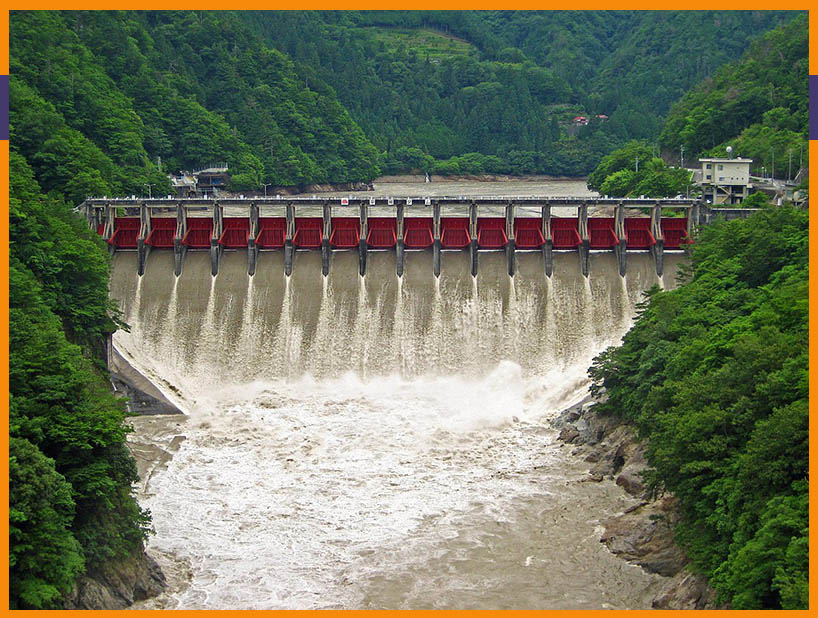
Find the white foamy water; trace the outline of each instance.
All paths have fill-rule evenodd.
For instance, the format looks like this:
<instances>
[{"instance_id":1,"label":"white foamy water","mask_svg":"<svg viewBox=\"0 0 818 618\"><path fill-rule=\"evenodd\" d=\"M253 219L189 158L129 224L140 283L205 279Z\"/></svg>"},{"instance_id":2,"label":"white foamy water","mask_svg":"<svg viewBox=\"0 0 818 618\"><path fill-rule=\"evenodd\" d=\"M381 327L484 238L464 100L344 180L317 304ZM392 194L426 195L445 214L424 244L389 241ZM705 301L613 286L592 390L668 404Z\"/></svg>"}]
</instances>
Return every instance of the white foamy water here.
<instances>
[{"instance_id":1,"label":"white foamy water","mask_svg":"<svg viewBox=\"0 0 818 618\"><path fill-rule=\"evenodd\" d=\"M599 542L598 521L634 503L613 483L584 483L588 465L571 457L547 422L561 409L585 395L590 358L624 334L643 290L659 282L648 255L629 255L627 278L620 279L613 255L592 254L590 278L581 277L577 254L556 255L553 278L544 277L541 254L518 254L518 275L508 278L502 254L481 254L478 279L471 278L466 254L444 253L441 280L433 278L429 253L409 253L403 281L394 276L394 254L373 253L365 279L358 278L356 253L334 254L329 277L322 278L318 253L297 253L292 279L284 278L281 254L263 254L256 276L249 282L244 253L227 254L214 280L205 254L188 254L181 278L174 280L171 255L159 252L150 256L146 275L139 283L133 254L116 254L111 292L121 303L132 332L115 334L117 349L186 411L189 416L135 418L134 442L144 476L140 501L152 511L156 532L148 546L171 577L168 593L142 607L268 609L371 608L646 608L659 579L609 554ZM672 282L676 259L666 255L664 282Z\"/></svg>"}]
</instances>

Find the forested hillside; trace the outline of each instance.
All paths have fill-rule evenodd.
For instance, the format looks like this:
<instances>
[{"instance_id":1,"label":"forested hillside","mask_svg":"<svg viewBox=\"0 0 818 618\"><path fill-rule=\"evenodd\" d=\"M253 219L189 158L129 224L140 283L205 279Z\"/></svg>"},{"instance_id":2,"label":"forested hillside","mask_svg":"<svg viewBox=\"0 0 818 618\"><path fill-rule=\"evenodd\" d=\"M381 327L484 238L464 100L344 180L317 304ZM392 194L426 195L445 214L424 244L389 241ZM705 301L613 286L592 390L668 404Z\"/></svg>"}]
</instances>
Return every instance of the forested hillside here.
<instances>
[{"instance_id":1,"label":"forested hillside","mask_svg":"<svg viewBox=\"0 0 818 618\"><path fill-rule=\"evenodd\" d=\"M801 167L808 167L808 25L806 16L802 15L764 35L754 42L742 58L721 68L713 78L707 78L673 107L659 139L667 159L679 162L682 147L686 153L686 167L695 167L699 156L727 157L727 145L733 148L732 156L752 158L751 173L779 178L793 178ZM604 157L588 179L588 187L611 196L642 195L661 197L685 191L690 182L687 173L665 166L656 149L644 141L632 141ZM642 162L640 171L635 170L637 160ZM750 199L763 198L761 193Z\"/></svg>"},{"instance_id":2,"label":"forested hillside","mask_svg":"<svg viewBox=\"0 0 818 618\"><path fill-rule=\"evenodd\" d=\"M596 358L590 373L594 392L603 402L595 409L633 422L648 445L649 482L655 492L671 491L680 501L683 519L676 531L678 541L718 593L718 601L735 609L808 608L808 212L790 207L767 207L752 218L707 226L693 245L691 265L684 284L672 292L651 291L635 324L619 348L611 348ZM736 154L754 159L757 171L775 155L783 168L787 153L806 145L809 100L807 91L808 23L803 15L756 40L740 61L728 64L689 93L672 110L659 140L670 151L684 145L690 158L702 155L726 156L725 146L732 145ZM589 179L589 186L612 195L668 195L651 165L663 164L647 144L634 141L604 157ZM683 170L665 170L664 179ZM634 160L641 159L640 173L634 170Z\"/></svg>"},{"instance_id":3,"label":"forested hillside","mask_svg":"<svg viewBox=\"0 0 818 618\"><path fill-rule=\"evenodd\" d=\"M649 480L655 491L671 491L680 501L684 517L676 536L693 561L694 568L706 575L719 594L720 601L736 609L807 608L808 594L808 213L790 207L768 208L748 219L707 226L693 247L691 280L673 292L653 290L620 348L610 348L596 359L590 373L594 381L593 393L606 395L597 410L633 421L648 444L648 457L652 470Z\"/></svg>"},{"instance_id":4,"label":"forested hillside","mask_svg":"<svg viewBox=\"0 0 818 618\"><path fill-rule=\"evenodd\" d=\"M116 313L107 296L108 262L100 240L72 211L72 205L56 194L44 195L23 157L12 151L10 163L10 389L10 608L57 608L80 574L104 568L107 561L128 558L140 549L149 521L131 496L131 485L136 479L136 467L125 446L124 405L114 397L100 368L99 351L105 336L117 328Z\"/></svg>"},{"instance_id":5,"label":"forested hillside","mask_svg":"<svg viewBox=\"0 0 818 618\"><path fill-rule=\"evenodd\" d=\"M533 173L584 175L591 171L603 155L633 138L656 139L670 105L724 62L736 59L755 36L794 16L787 12L463 11L284 12L252 12L241 16L263 34L268 43L289 54L303 73L317 76L334 87L341 101L383 155L382 168L389 173L410 168L447 173ZM581 114L591 119L587 126L572 126L572 119Z\"/></svg>"},{"instance_id":6,"label":"forested hillside","mask_svg":"<svg viewBox=\"0 0 818 618\"><path fill-rule=\"evenodd\" d=\"M726 145L732 145L735 155L754 159L753 172L760 175L762 165L769 172L774 158L777 163L777 177L781 178L788 162L788 152L794 153L797 162L800 152L807 152L809 102L808 89L808 21L805 14L757 39L740 61L726 65L686 95L672 109L659 139L661 145L667 150L678 151L682 145L690 157L705 155L725 156Z\"/></svg>"},{"instance_id":7,"label":"forested hillside","mask_svg":"<svg viewBox=\"0 0 818 618\"><path fill-rule=\"evenodd\" d=\"M13 12L10 31L12 139L44 190L63 189L75 203L88 194L140 194L150 185L158 194L168 192L166 173L225 161L232 168L234 190L258 190L263 184L289 185L370 180L380 172L429 171L442 174L481 173L580 175L589 173L603 156L632 138L655 139L668 106L699 80L744 50L752 37L793 16L787 12L519 12L515 11L229 12L69 12ZM591 119L586 126L572 123L579 114Z\"/></svg>"},{"instance_id":8,"label":"forested hillside","mask_svg":"<svg viewBox=\"0 0 818 618\"><path fill-rule=\"evenodd\" d=\"M378 174L377 153L326 85L316 79L306 84L285 55L262 45L232 13L33 12L12 14L10 36L12 145L28 160L44 190L65 190L74 202L89 194L143 194L147 182L160 194L170 189L164 173L195 168L226 161L232 169L235 190L259 188L263 182L279 185L367 180ZM157 168L157 157L161 157L162 173Z\"/></svg>"}]
</instances>

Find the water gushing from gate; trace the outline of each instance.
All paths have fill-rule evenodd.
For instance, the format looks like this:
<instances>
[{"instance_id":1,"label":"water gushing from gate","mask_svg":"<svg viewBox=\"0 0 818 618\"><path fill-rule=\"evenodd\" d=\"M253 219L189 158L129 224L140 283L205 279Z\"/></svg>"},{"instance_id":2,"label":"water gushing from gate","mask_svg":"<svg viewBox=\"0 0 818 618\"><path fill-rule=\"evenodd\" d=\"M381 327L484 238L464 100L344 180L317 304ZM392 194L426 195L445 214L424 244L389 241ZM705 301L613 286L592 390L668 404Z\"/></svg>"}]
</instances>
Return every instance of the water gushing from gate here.
<instances>
[{"instance_id":1,"label":"water gushing from gate","mask_svg":"<svg viewBox=\"0 0 818 618\"><path fill-rule=\"evenodd\" d=\"M597 521L633 502L611 483L584 483L586 463L574 461L557 441L547 419L585 393L587 367L594 354L622 338L643 290L659 282L651 256L632 254L624 280L612 254L592 254L589 278L582 277L576 254L558 254L551 279L545 277L541 254L518 254L515 279L508 278L503 254L481 254L478 278L471 278L468 254L447 253L440 278L434 279L429 252L408 253L403 279L396 278L393 253L370 253L366 277L358 277L356 253L335 253L328 278L322 277L320 253L297 253L293 276L284 277L281 253L262 253L254 279L247 278L245 255L227 253L214 280L207 255L190 253L181 277L175 281L169 255L153 254L143 280L137 278L134 254L116 254L111 289L133 331L114 336L118 350L188 412L188 418L138 418L135 440L159 451L175 452L165 468L143 461L143 503L152 510L157 533L149 547L172 575L171 591L148 606L191 608L645 608L658 579L608 554L598 541ZM666 255L664 281L672 281L677 259Z\"/></svg>"}]
</instances>

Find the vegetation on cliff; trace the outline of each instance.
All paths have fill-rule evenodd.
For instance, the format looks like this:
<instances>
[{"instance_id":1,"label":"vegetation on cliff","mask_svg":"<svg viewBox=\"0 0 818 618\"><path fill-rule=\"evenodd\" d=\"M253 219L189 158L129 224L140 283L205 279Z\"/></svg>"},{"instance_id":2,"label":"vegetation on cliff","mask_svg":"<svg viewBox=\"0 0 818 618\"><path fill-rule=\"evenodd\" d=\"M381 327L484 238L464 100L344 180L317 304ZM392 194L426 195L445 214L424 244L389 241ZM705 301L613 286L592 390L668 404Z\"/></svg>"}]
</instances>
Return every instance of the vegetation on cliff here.
<instances>
[{"instance_id":1,"label":"vegetation on cliff","mask_svg":"<svg viewBox=\"0 0 818 618\"><path fill-rule=\"evenodd\" d=\"M225 161L230 167L235 191L259 190L264 184L291 185L372 180L379 172L427 171L440 174L510 173L586 174L610 151L631 139L655 139L668 108L685 90L746 48L751 38L794 16L788 12L621 12L412 11L328 12L282 11L252 13L171 11L155 12L12 12L10 34L12 136L45 191L70 183L66 193L76 203L89 194L166 194L171 189L165 174ZM589 118L587 126L572 120L581 114Z\"/></svg>"},{"instance_id":2,"label":"vegetation on cliff","mask_svg":"<svg viewBox=\"0 0 818 618\"><path fill-rule=\"evenodd\" d=\"M807 150L809 104L808 87L808 21L806 15L801 15L778 27L754 41L740 61L728 64L687 94L672 107L658 141L665 150L678 152L683 145L688 157L707 155L724 156L726 145L733 145L734 156L753 158L753 173L760 175L762 166L770 173L774 159L779 179L783 176L791 153L797 156Z\"/></svg>"},{"instance_id":3,"label":"vegetation on cliff","mask_svg":"<svg viewBox=\"0 0 818 618\"><path fill-rule=\"evenodd\" d=\"M669 293L653 289L620 348L610 348L596 358L590 371L594 393L606 400L597 407L601 412L621 416L635 424L648 443L649 481L655 492L668 491L679 497L684 517L676 536L693 561L694 566L708 577L723 601L735 608L807 608L808 577L808 213L790 207L766 208L749 219L716 223L704 229L692 250L692 265L685 284Z\"/></svg>"},{"instance_id":4,"label":"vegetation on cliff","mask_svg":"<svg viewBox=\"0 0 818 618\"><path fill-rule=\"evenodd\" d=\"M100 349L105 336L116 328L115 313L107 297L108 261L100 240L72 211L71 205L56 192L44 196L24 158L13 150L10 161L10 420L10 607L15 608L57 608L78 575L139 550L149 522L131 494L131 485L136 479L136 467L125 446L124 404L113 396L99 365Z\"/></svg>"}]
</instances>

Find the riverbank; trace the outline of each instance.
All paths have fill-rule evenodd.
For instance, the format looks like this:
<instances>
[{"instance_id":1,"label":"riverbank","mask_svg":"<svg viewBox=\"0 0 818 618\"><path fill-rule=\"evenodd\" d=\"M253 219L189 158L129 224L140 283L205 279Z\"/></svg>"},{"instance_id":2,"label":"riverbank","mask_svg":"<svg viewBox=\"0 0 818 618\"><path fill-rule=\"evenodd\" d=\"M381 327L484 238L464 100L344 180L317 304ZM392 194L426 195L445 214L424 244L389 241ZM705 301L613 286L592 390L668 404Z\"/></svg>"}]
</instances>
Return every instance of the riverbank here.
<instances>
[{"instance_id":1,"label":"riverbank","mask_svg":"<svg viewBox=\"0 0 818 618\"><path fill-rule=\"evenodd\" d=\"M128 608L135 603L160 595L166 589L166 577L156 560L147 554L144 547L128 558L111 560L100 568L82 575L64 601L63 608L69 610L116 610ZM108 341L107 354L110 383L115 394L125 399L129 415L135 416L172 415L182 416L181 411L147 378L141 373ZM166 464L170 457L159 452L152 452L147 457L129 441L128 447L136 463L141 484L143 488L155 468ZM153 464L147 467L145 461L149 461Z\"/></svg>"},{"instance_id":2,"label":"riverbank","mask_svg":"<svg viewBox=\"0 0 818 618\"><path fill-rule=\"evenodd\" d=\"M101 568L83 575L77 580L71 592L64 602L64 610L114 610L125 609L137 602L159 595L166 587L165 577L157 562L143 550L126 559L109 561Z\"/></svg>"},{"instance_id":3,"label":"riverbank","mask_svg":"<svg viewBox=\"0 0 818 618\"><path fill-rule=\"evenodd\" d=\"M571 455L590 464L586 482L600 482L606 479L612 480L630 495L640 499L639 503L601 522L604 532L600 539L612 553L627 561L638 565L647 572L657 574L667 579L652 601L652 607L656 609L717 609L714 592L704 577L691 572L687 568L689 561L681 548L675 543L673 530L680 516L677 501L673 496L651 497L641 475L647 468L646 445L638 440L634 429L619 419L595 414L593 399L589 396L579 403L563 411L551 424L560 431L559 440L572 448Z\"/></svg>"}]
</instances>

